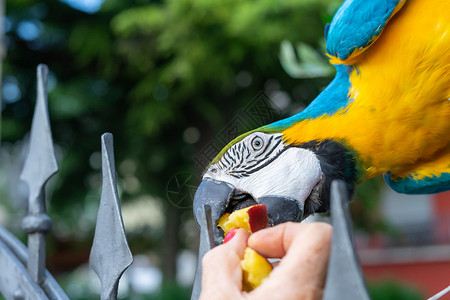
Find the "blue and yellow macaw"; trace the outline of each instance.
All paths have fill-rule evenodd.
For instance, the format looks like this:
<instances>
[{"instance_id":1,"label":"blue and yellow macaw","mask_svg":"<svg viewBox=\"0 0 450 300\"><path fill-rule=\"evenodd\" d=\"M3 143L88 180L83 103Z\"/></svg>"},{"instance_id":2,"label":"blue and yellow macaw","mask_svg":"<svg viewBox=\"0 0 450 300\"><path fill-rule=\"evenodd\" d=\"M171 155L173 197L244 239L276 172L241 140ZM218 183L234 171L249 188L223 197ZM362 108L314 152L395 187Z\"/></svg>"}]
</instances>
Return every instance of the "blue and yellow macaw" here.
<instances>
[{"instance_id":1,"label":"blue and yellow macaw","mask_svg":"<svg viewBox=\"0 0 450 300\"><path fill-rule=\"evenodd\" d=\"M303 111L293 116L248 132L236 138L225 147L210 164L197 191L194 202L194 213L197 218L204 203L211 206L213 220L217 220L224 212L257 203L267 204L269 217L274 224L287 221L297 221L308 214L329 210L329 192L331 180L343 179L351 192L355 185L382 173L386 181L395 191L409 194L442 192L450 189L450 1L400 0L346 0L337 12L326 31L327 54L337 71L335 78L321 94Z\"/></svg>"}]
</instances>

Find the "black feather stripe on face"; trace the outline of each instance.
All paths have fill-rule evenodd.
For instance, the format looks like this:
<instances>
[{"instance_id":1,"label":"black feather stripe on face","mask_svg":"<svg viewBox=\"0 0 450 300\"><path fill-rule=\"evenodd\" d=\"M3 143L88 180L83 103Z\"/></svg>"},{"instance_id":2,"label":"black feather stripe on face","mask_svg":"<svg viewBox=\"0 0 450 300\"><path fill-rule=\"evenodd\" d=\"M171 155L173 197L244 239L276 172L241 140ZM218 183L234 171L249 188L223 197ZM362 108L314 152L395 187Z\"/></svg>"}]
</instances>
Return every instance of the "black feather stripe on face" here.
<instances>
[{"instance_id":1,"label":"black feather stripe on face","mask_svg":"<svg viewBox=\"0 0 450 300\"><path fill-rule=\"evenodd\" d=\"M247 177L251 174L261 169L266 166L278 157L281 153L287 149L283 143L281 135L277 136L270 136L266 141L266 143L262 149L256 150L252 149L248 144L242 141L232 147L226 152L224 154L217 164L221 170L227 170L227 174L237 178Z\"/></svg>"},{"instance_id":2,"label":"black feather stripe on face","mask_svg":"<svg viewBox=\"0 0 450 300\"><path fill-rule=\"evenodd\" d=\"M313 151L319 160L324 177L320 183L315 187L305 203L305 216L317 212L327 212L330 208L330 192L331 182L336 179L344 180L347 183L349 194L352 195L354 191L355 182L357 181L357 174L356 161L355 157L350 150L341 143L330 139L320 141L316 141L316 140L301 144L299 147Z\"/></svg>"}]
</instances>

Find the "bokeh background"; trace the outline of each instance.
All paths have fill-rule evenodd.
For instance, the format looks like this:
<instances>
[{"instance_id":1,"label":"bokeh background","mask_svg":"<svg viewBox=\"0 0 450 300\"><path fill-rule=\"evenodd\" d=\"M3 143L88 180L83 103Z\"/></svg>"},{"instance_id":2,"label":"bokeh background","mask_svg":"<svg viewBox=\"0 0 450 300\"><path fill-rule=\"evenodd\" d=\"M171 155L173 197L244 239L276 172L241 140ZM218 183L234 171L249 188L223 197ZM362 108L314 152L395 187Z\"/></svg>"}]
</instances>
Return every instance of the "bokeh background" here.
<instances>
[{"instance_id":1,"label":"bokeh background","mask_svg":"<svg viewBox=\"0 0 450 300\"><path fill-rule=\"evenodd\" d=\"M87 266L95 225L100 196L101 178L100 136L105 132L113 132L118 185L127 237L135 260L120 283L119 297L126 299L188 299L195 271L198 231L191 209L193 196L204 167L226 143L238 134L301 111L332 79L334 71L325 58L323 30L343 1L337 0L238 0L42 0L6 0L2 52L2 85L0 169L0 223L26 242L20 223L26 212L28 187L18 180L24 160L35 100L36 67L40 62L49 65L49 113L60 172L49 183L47 193L48 213L53 221L53 229L47 238L47 267L55 276L71 299L98 299L99 281ZM438 292L450 283L450 197L448 193L428 196L403 196L388 190L379 177L360 186L351 205L357 243L372 299L422 299ZM315 219L326 220L326 214Z\"/></svg>"}]
</instances>

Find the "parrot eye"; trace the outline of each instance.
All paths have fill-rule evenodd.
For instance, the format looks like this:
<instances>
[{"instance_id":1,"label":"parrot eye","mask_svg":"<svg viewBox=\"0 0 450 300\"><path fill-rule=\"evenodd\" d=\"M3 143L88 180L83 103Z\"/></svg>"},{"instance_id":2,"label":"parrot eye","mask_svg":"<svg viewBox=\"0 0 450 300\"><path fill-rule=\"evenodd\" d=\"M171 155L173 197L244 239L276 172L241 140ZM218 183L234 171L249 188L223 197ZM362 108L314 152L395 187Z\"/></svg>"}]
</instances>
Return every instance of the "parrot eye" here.
<instances>
[{"instance_id":1,"label":"parrot eye","mask_svg":"<svg viewBox=\"0 0 450 300\"><path fill-rule=\"evenodd\" d=\"M263 142L262 138L261 138L257 136L258 137L253 138L253 141L252 139L251 144L254 150L260 150L263 146L264 143Z\"/></svg>"}]
</instances>

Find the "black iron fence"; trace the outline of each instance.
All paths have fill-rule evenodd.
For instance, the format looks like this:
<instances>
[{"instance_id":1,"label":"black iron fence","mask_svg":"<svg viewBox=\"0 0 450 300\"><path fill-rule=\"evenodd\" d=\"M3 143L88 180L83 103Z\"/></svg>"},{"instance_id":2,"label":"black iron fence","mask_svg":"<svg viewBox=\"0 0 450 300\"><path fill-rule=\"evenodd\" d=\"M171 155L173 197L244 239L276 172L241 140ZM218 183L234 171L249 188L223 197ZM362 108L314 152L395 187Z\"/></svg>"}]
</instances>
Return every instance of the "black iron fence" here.
<instances>
[{"instance_id":1,"label":"black iron fence","mask_svg":"<svg viewBox=\"0 0 450 300\"><path fill-rule=\"evenodd\" d=\"M46 90L48 67L40 64L37 68L37 99L33 118L28 152L20 178L27 183L29 189L28 204L28 213L22 221L22 228L28 235L28 249L19 240L0 225L0 292L7 299L69 299L45 266L45 235L50 232L52 225L51 220L46 213L45 196L45 187L47 182L58 170L55 157L47 106L47 94ZM94 238L90 256L90 265L100 278L101 284L101 299L116 299L119 280L124 271L132 263L133 258L127 243L122 219L115 175L113 144L113 136L109 132L101 136L103 185Z\"/></svg>"}]
</instances>

